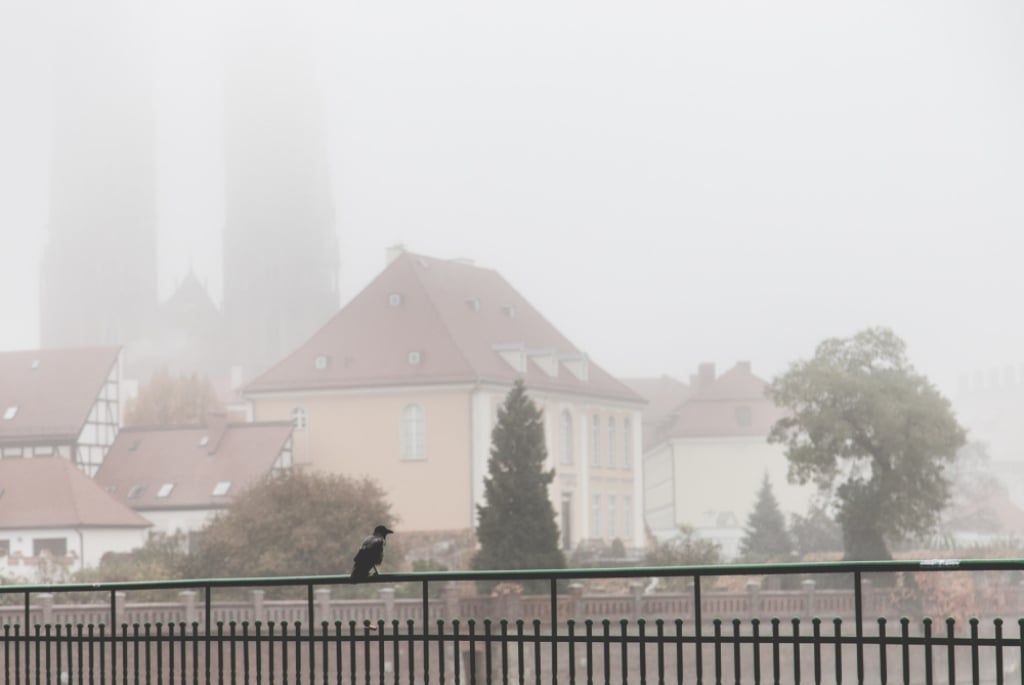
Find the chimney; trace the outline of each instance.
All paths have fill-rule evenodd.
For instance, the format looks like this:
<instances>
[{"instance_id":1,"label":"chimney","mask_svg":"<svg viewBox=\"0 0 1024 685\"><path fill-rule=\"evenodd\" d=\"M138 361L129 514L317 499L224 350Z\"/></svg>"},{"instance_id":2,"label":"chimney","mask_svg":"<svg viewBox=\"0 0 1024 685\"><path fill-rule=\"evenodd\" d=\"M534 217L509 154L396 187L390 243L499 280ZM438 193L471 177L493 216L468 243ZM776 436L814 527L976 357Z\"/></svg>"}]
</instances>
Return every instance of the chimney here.
<instances>
[{"instance_id":1,"label":"chimney","mask_svg":"<svg viewBox=\"0 0 1024 685\"><path fill-rule=\"evenodd\" d=\"M690 376L691 385L696 392L702 391L710 386L714 381L716 377L715 368L715 363L705 362L698 365L698 373Z\"/></svg>"},{"instance_id":2,"label":"chimney","mask_svg":"<svg viewBox=\"0 0 1024 685\"><path fill-rule=\"evenodd\" d=\"M390 264L401 255L405 253L405 245L399 243L386 248L386 265Z\"/></svg>"}]
</instances>

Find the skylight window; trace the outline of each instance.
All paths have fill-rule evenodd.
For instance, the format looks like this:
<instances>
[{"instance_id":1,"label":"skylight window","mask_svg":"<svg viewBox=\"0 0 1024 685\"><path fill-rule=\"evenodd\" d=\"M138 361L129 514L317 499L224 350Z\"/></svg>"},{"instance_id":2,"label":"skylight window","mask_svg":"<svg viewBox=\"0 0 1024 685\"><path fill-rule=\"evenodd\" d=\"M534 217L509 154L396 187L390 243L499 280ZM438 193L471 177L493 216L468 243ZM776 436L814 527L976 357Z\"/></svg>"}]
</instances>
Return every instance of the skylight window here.
<instances>
[{"instance_id":1,"label":"skylight window","mask_svg":"<svg viewBox=\"0 0 1024 685\"><path fill-rule=\"evenodd\" d=\"M402 303L402 295L397 292L393 292L388 295L388 302L389 306L394 307L399 307Z\"/></svg>"},{"instance_id":2,"label":"skylight window","mask_svg":"<svg viewBox=\"0 0 1024 685\"><path fill-rule=\"evenodd\" d=\"M127 499L136 499L140 498L145 489L145 485L138 484L131 486L127 495Z\"/></svg>"},{"instance_id":3,"label":"skylight window","mask_svg":"<svg viewBox=\"0 0 1024 685\"><path fill-rule=\"evenodd\" d=\"M214 487L212 493L213 496L223 496L227 494L231 486L231 481L218 481Z\"/></svg>"},{"instance_id":4,"label":"skylight window","mask_svg":"<svg viewBox=\"0 0 1024 685\"><path fill-rule=\"evenodd\" d=\"M35 359L31 362L30 367L31 369L35 369L39 367L40 364L40 360L36 359Z\"/></svg>"},{"instance_id":5,"label":"skylight window","mask_svg":"<svg viewBox=\"0 0 1024 685\"><path fill-rule=\"evenodd\" d=\"M315 357L314 363L315 369L322 370L327 368L329 361L328 357L322 354Z\"/></svg>"},{"instance_id":6,"label":"skylight window","mask_svg":"<svg viewBox=\"0 0 1024 685\"><path fill-rule=\"evenodd\" d=\"M209 442L209 437L205 435L199 440L199 446L207 446Z\"/></svg>"},{"instance_id":7,"label":"skylight window","mask_svg":"<svg viewBox=\"0 0 1024 685\"><path fill-rule=\"evenodd\" d=\"M163 483L159 489L156 496L159 498L165 498L169 496L175 487L175 483Z\"/></svg>"},{"instance_id":8,"label":"skylight window","mask_svg":"<svg viewBox=\"0 0 1024 685\"><path fill-rule=\"evenodd\" d=\"M3 415L3 420L12 420L16 415L18 411L18 405L13 405L7 407Z\"/></svg>"}]
</instances>

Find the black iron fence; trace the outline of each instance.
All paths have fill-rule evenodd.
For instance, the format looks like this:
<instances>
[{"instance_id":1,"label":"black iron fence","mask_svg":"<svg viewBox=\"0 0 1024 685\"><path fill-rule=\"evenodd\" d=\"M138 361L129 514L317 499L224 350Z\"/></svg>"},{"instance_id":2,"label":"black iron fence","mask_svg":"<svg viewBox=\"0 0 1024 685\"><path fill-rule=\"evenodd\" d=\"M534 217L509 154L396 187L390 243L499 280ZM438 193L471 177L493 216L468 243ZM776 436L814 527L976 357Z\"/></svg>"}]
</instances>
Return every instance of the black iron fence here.
<instances>
[{"instance_id":1,"label":"black iron fence","mask_svg":"<svg viewBox=\"0 0 1024 685\"><path fill-rule=\"evenodd\" d=\"M1024 560L935 560L930 561L600 569L556 571L416 573L381 576L355 586L345 576L227 579L47 586L0 586L0 676L4 683L362 683L668 683L1024 683ZM521 584L542 582L545 594L523 594Z\"/></svg>"}]
</instances>

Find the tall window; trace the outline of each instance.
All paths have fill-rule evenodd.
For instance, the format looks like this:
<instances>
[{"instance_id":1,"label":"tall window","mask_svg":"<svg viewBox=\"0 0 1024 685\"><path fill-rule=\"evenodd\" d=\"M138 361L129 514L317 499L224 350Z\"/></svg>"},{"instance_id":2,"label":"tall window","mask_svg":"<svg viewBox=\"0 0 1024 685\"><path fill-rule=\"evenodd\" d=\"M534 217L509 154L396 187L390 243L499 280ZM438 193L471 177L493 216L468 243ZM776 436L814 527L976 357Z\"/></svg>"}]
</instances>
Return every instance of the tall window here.
<instances>
[{"instance_id":1,"label":"tall window","mask_svg":"<svg viewBox=\"0 0 1024 685\"><path fill-rule=\"evenodd\" d=\"M608 495L608 510L607 514L608 518L608 537L613 538L614 539L617 535L617 526L616 495Z\"/></svg>"},{"instance_id":2,"label":"tall window","mask_svg":"<svg viewBox=\"0 0 1024 685\"><path fill-rule=\"evenodd\" d=\"M599 416L595 414L592 418L591 445L590 447L591 457L591 464L594 466L600 466L600 447L601 425Z\"/></svg>"},{"instance_id":3,"label":"tall window","mask_svg":"<svg viewBox=\"0 0 1024 685\"><path fill-rule=\"evenodd\" d=\"M633 531L632 516L632 498L628 495L623 495L623 507L624 529L623 537L626 539L631 539Z\"/></svg>"},{"instance_id":4,"label":"tall window","mask_svg":"<svg viewBox=\"0 0 1024 685\"><path fill-rule=\"evenodd\" d=\"M625 418L623 421L623 438L624 442L623 459L625 468L632 468L633 447L632 424L630 418Z\"/></svg>"},{"instance_id":5,"label":"tall window","mask_svg":"<svg viewBox=\"0 0 1024 685\"><path fill-rule=\"evenodd\" d=\"M564 410L561 414L560 431L560 439L561 463L566 464L573 464L573 442L572 417L568 410Z\"/></svg>"},{"instance_id":6,"label":"tall window","mask_svg":"<svg viewBox=\"0 0 1024 685\"><path fill-rule=\"evenodd\" d=\"M425 447L425 417L423 407L417 403L412 403L405 406L402 411L401 422L401 460L422 460L426 458Z\"/></svg>"},{"instance_id":7,"label":"tall window","mask_svg":"<svg viewBox=\"0 0 1024 685\"><path fill-rule=\"evenodd\" d=\"M601 496L595 493L592 497L591 528L591 537L596 538L602 537L601 530Z\"/></svg>"},{"instance_id":8,"label":"tall window","mask_svg":"<svg viewBox=\"0 0 1024 685\"><path fill-rule=\"evenodd\" d=\"M308 424L307 414L305 409L301 407L296 407L291 410L291 417L294 429L298 431L305 430Z\"/></svg>"},{"instance_id":9,"label":"tall window","mask_svg":"<svg viewBox=\"0 0 1024 685\"><path fill-rule=\"evenodd\" d=\"M615 467L616 455L616 422L614 417L609 417L608 422L608 467Z\"/></svg>"}]
</instances>

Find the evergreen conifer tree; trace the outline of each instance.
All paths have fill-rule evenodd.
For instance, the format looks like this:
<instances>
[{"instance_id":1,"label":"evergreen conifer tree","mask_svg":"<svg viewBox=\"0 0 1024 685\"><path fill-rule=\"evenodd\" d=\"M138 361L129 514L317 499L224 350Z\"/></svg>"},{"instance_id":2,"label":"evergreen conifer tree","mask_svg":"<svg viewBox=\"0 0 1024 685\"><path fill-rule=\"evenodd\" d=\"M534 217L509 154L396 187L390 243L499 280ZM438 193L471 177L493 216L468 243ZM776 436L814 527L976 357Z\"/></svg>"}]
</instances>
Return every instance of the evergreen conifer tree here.
<instances>
[{"instance_id":1,"label":"evergreen conifer tree","mask_svg":"<svg viewBox=\"0 0 1024 685\"><path fill-rule=\"evenodd\" d=\"M785 519L774 495L769 477L766 472L763 479L754 508L749 515L740 546L741 561L749 562L790 561L793 556L793 542L786 528Z\"/></svg>"},{"instance_id":2,"label":"evergreen conifer tree","mask_svg":"<svg viewBox=\"0 0 1024 685\"><path fill-rule=\"evenodd\" d=\"M565 558L559 546L559 533L555 519L555 510L549 498L548 487L554 477L554 471L543 469L547 456L541 412L527 394L524 383L518 379L498 411L497 422L493 430L488 473L484 482L484 503L478 506L477 535L480 547L471 564L476 570L533 569L565 568ZM542 584L527 584L530 589L543 590Z\"/></svg>"}]
</instances>

